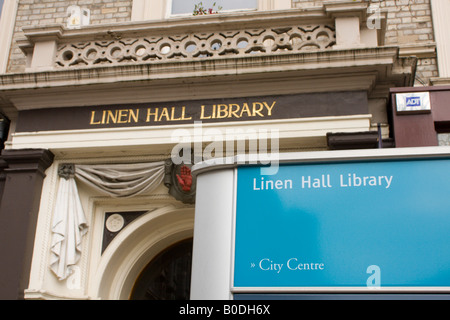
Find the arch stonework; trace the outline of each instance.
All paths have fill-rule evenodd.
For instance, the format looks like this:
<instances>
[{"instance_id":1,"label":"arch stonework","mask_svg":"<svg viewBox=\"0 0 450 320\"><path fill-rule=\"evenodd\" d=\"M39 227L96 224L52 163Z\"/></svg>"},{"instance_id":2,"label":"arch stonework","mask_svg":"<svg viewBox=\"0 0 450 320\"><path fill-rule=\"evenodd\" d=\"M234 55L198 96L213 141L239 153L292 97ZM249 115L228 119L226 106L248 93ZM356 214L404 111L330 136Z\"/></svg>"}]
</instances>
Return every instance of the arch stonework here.
<instances>
[{"instance_id":1,"label":"arch stonework","mask_svg":"<svg viewBox=\"0 0 450 320\"><path fill-rule=\"evenodd\" d=\"M129 299L131 293L135 282L141 272L150 261L161 252L168 247L178 242L189 238L193 236L194 217L194 210L189 208L178 209L173 206L167 206L149 213L135 220L114 239L105 251L93 280L91 290L92 295L105 300L124 300Z\"/></svg>"}]
</instances>

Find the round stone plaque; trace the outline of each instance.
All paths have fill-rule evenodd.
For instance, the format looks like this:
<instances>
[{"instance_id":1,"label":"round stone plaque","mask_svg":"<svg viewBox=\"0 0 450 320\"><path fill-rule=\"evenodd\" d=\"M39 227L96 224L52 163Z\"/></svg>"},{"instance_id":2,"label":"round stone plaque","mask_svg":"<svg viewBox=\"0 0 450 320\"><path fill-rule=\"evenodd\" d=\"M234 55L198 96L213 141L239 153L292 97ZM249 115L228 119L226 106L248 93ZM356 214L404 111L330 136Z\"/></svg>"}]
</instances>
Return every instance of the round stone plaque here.
<instances>
[{"instance_id":1,"label":"round stone plaque","mask_svg":"<svg viewBox=\"0 0 450 320\"><path fill-rule=\"evenodd\" d=\"M125 221L122 215L118 214L114 214L109 217L108 218L106 222L106 228L111 232L117 232L121 230L124 227Z\"/></svg>"}]
</instances>

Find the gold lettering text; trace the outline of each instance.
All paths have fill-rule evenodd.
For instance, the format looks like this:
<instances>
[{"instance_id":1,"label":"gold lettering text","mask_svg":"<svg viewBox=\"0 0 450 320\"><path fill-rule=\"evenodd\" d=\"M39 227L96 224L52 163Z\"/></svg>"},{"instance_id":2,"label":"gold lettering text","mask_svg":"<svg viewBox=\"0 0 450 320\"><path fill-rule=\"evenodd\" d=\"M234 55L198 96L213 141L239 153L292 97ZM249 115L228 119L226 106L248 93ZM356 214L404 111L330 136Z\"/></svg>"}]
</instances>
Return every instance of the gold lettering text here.
<instances>
[{"instance_id":1,"label":"gold lettering text","mask_svg":"<svg viewBox=\"0 0 450 320\"><path fill-rule=\"evenodd\" d=\"M163 108L163 111L161 113L161 117L160 115L159 121L162 121L162 118L165 117L166 119L166 121L170 121L170 117L169 112L167 108Z\"/></svg>"},{"instance_id":2,"label":"gold lettering text","mask_svg":"<svg viewBox=\"0 0 450 320\"><path fill-rule=\"evenodd\" d=\"M128 123L128 109L122 109L118 111L118 115L117 119L119 124L126 123ZM116 113L117 115L117 110Z\"/></svg>"},{"instance_id":3,"label":"gold lettering text","mask_svg":"<svg viewBox=\"0 0 450 320\"><path fill-rule=\"evenodd\" d=\"M203 104L201 107L201 113L200 120L209 119L211 119L211 115L207 116L205 116L205 107Z\"/></svg>"},{"instance_id":4,"label":"gold lettering text","mask_svg":"<svg viewBox=\"0 0 450 320\"><path fill-rule=\"evenodd\" d=\"M172 106L171 113L171 121L178 121L183 119L180 118L175 118L175 109L177 108L173 107Z\"/></svg>"},{"instance_id":5,"label":"gold lettering text","mask_svg":"<svg viewBox=\"0 0 450 320\"><path fill-rule=\"evenodd\" d=\"M229 107L229 118L233 117L238 118L240 118L240 115L238 113L240 109L240 106L237 104L230 104Z\"/></svg>"},{"instance_id":6,"label":"gold lettering text","mask_svg":"<svg viewBox=\"0 0 450 320\"><path fill-rule=\"evenodd\" d=\"M242 109L240 116L241 118L245 112L246 114L247 112L247 117L251 117L252 115L252 114L249 107L247 103L244 103Z\"/></svg>"},{"instance_id":7,"label":"gold lettering text","mask_svg":"<svg viewBox=\"0 0 450 320\"><path fill-rule=\"evenodd\" d=\"M107 114L106 123L109 124L110 122L115 123L117 122L117 118L118 114L117 109L114 114L112 110L107 110Z\"/></svg>"},{"instance_id":8,"label":"gold lettering text","mask_svg":"<svg viewBox=\"0 0 450 320\"><path fill-rule=\"evenodd\" d=\"M147 113L147 117L146 122L150 122L150 119L153 115L154 119L154 122L157 122L158 120L159 108L155 108L155 110L156 111L152 112L152 108L148 108Z\"/></svg>"},{"instance_id":9,"label":"gold lettering text","mask_svg":"<svg viewBox=\"0 0 450 320\"><path fill-rule=\"evenodd\" d=\"M90 125L97 125L101 124L101 121L100 120L96 121L95 120L95 111L92 111L91 114L91 118Z\"/></svg>"},{"instance_id":10,"label":"gold lettering text","mask_svg":"<svg viewBox=\"0 0 450 320\"><path fill-rule=\"evenodd\" d=\"M129 111L130 116L129 117L129 121L131 124L131 119L133 119L135 123L138 123L139 115L139 109L134 110L134 112L131 108Z\"/></svg>"},{"instance_id":11,"label":"gold lettering text","mask_svg":"<svg viewBox=\"0 0 450 320\"><path fill-rule=\"evenodd\" d=\"M221 104L217 105L217 118L220 119L227 118L228 116L228 105L224 104Z\"/></svg>"},{"instance_id":12,"label":"gold lettering text","mask_svg":"<svg viewBox=\"0 0 450 320\"><path fill-rule=\"evenodd\" d=\"M269 104L268 106L267 102L264 102L264 104L268 111L268 115L269 117L272 116L272 111L274 107L277 102L275 100L272 105L269 108Z\"/></svg>"},{"instance_id":13,"label":"gold lettering text","mask_svg":"<svg viewBox=\"0 0 450 320\"><path fill-rule=\"evenodd\" d=\"M261 112L264 108L263 104L258 102L254 102L256 103L253 103L253 117L257 117L255 116L257 115L261 117L265 117L264 116ZM257 107L258 106L260 107Z\"/></svg>"},{"instance_id":14,"label":"gold lettering text","mask_svg":"<svg viewBox=\"0 0 450 320\"><path fill-rule=\"evenodd\" d=\"M182 108L182 115L181 120L192 120L192 117L187 118L185 117L186 113L185 111L186 107L184 105Z\"/></svg>"}]
</instances>

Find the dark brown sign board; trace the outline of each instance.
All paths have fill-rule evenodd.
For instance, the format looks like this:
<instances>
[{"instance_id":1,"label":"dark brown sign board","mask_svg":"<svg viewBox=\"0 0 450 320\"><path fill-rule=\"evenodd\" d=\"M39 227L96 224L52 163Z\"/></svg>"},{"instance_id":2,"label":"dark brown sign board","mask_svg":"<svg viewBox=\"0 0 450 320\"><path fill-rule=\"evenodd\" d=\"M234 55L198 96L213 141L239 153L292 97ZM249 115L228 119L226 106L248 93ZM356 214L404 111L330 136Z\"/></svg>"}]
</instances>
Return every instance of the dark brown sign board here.
<instances>
[{"instance_id":1,"label":"dark brown sign board","mask_svg":"<svg viewBox=\"0 0 450 320\"><path fill-rule=\"evenodd\" d=\"M188 124L198 121L209 123L241 121L270 120L368 114L368 101L366 91L351 92L314 93L308 94L215 99L146 103L54 108L45 109L20 111L16 128L16 132L24 132L95 129L106 128L136 127Z\"/></svg>"}]
</instances>

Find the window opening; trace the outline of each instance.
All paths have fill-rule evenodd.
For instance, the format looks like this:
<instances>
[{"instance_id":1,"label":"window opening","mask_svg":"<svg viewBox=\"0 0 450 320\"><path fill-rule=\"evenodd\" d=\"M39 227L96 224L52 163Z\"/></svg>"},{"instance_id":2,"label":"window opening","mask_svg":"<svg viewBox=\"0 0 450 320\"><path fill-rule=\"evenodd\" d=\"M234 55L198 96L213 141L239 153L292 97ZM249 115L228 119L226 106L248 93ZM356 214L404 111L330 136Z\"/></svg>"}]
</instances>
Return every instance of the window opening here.
<instances>
[{"instance_id":1,"label":"window opening","mask_svg":"<svg viewBox=\"0 0 450 320\"><path fill-rule=\"evenodd\" d=\"M183 15L193 15L195 8L201 5L206 10L207 14L218 12L216 11L223 12L237 11L252 10L256 10L258 6L257 4L257 0L172 0L171 14L172 16Z\"/></svg>"}]
</instances>

